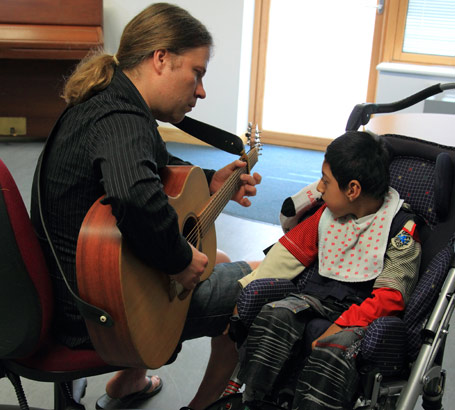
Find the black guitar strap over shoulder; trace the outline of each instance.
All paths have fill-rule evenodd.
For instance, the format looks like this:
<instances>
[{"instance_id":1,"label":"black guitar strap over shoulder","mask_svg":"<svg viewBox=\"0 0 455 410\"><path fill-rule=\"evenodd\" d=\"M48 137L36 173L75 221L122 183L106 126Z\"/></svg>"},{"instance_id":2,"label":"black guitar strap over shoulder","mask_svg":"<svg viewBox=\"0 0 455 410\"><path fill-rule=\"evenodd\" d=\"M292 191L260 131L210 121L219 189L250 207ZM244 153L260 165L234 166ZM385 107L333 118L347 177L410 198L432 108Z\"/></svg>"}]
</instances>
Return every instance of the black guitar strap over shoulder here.
<instances>
[{"instance_id":1,"label":"black guitar strap over shoulder","mask_svg":"<svg viewBox=\"0 0 455 410\"><path fill-rule=\"evenodd\" d=\"M60 273L68 290L74 299L79 310L84 319L88 319L104 326L111 327L114 325L114 321L110 314L102 309L90 304L82 299L74 292L69 283L64 272L57 254L54 247L49 233L47 230L42 210L41 191L41 175L42 165L49 147L59 123L60 119L68 109L68 107L61 115L52 129L46 141L42 152L38 160L37 169L37 189L37 199L40 219L42 228L47 240L48 244Z\"/></svg>"},{"instance_id":2,"label":"black guitar strap over shoulder","mask_svg":"<svg viewBox=\"0 0 455 410\"><path fill-rule=\"evenodd\" d=\"M186 116L181 122L174 125L183 131L198 139L224 151L234 154L239 155L243 154L244 146L242 139L235 135L221 129Z\"/></svg>"}]
</instances>

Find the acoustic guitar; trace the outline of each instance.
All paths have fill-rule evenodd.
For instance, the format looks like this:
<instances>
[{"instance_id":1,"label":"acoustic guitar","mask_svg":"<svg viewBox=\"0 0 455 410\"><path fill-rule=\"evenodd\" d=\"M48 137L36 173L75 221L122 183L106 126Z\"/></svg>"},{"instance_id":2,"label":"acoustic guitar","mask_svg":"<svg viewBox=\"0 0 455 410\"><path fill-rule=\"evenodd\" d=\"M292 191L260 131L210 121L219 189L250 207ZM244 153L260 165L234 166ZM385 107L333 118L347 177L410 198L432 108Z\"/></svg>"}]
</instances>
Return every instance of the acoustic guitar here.
<instances>
[{"instance_id":1,"label":"acoustic guitar","mask_svg":"<svg viewBox=\"0 0 455 410\"><path fill-rule=\"evenodd\" d=\"M168 275L141 262L129 249L117 227L110 205L102 205L101 198L92 205L83 222L78 238L76 258L77 280L79 292L82 299L108 312L115 322L111 328L86 319L89 335L96 350L106 363L117 366L154 369L160 367L168 361L177 347L183 329L191 298L191 292L184 289ZM260 144L256 142L240 159L247 161L247 170L238 168L214 195L210 196L204 171L197 166L167 166L160 175L165 191L178 215L180 231L192 245L208 256L209 262L200 280L205 280L213 270L217 249L214 222L238 188L241 174L250 171L257 161Z\"/></svg>"}]
</instances>

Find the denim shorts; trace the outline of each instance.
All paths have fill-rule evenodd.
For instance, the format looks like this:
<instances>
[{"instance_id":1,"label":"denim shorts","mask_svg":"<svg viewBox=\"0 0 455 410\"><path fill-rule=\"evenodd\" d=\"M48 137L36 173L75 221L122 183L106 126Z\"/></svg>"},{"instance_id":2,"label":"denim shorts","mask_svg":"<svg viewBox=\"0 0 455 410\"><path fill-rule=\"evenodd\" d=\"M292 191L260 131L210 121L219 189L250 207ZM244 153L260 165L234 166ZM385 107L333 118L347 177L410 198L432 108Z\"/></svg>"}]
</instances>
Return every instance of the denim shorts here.
<instances>
[{"instance_id":1,"label":"denim shorts","mask_svg":"<svg viewBox=\"0 0 455 410\"><path fill-rule=\"evenodd\" d=\"M224 263L216 265L211 275L205 280L198 284L193 293L181 339L183 341L206 336L212 337L221 335L226 328L228 324L241 289L238 280L251 272L251 268L246 262L240 261L241 262Z\"/></svg>"}]
</instances>

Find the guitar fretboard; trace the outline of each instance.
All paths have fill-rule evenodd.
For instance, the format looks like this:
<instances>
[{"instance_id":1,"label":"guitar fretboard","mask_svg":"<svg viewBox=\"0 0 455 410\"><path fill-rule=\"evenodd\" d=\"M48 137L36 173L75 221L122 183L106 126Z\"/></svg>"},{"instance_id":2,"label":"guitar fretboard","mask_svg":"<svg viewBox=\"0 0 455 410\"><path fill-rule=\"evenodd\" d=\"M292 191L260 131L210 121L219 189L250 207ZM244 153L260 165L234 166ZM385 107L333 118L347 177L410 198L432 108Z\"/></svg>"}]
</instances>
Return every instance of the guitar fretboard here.
<instances>
[{"instance_id":1,"label":"guitar fretboard","mask_svg":"<svg viewBox=\"0 0 455 410\"><path fill-rule=\"evenodd\" d=\"M248 171L245 169L251 170L258 160L258 151L257 147L253 147L248 153L247 167L239 168L234 171L219 190L215 194L211 196L210 200L206 206L198 216L198 222L187 237L187 239L190 243L198 236L204 236L213 224L228 202L232 197L239 187L241 182L240 176Z\"/></svg>"}]
</instances>

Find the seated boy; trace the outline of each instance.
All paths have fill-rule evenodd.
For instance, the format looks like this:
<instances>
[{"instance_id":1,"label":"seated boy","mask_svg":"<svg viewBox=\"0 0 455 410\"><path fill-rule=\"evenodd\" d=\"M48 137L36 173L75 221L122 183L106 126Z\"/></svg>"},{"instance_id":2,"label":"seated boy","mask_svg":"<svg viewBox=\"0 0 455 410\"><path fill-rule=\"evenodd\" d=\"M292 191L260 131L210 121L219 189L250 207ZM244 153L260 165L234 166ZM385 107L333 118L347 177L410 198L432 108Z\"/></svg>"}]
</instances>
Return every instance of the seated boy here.
<instances>
[{"instance_id":1,"label":"seated boy","mask_svg":"<svg viewBox=\"0 0 455 410\"><path fill-rule=\"evenodd\" d=\"M389 160L386 148L378 138L363 132L348 132L335 140L328 146L322 167L322 177L316 188L324 204L312 215L287 232L270 250L262 263L249 275L239 281L243 287L253 280L261 278L295 278L305 269L317 265L297 294L292 294L284 299L265 305L252 324L245 344L246 349L238 377L245 383L244 401L251 402L262 399L279 385L285 366L294 370L296 381L292 409L351 408L358 385L358 376L355 361L365 329L373 321L381 316L398 315L402 312L416 284L420 261L421 247L416 238L416 227L413 215L395 190L389 186Z\"/></svg>"}]
</instances>

